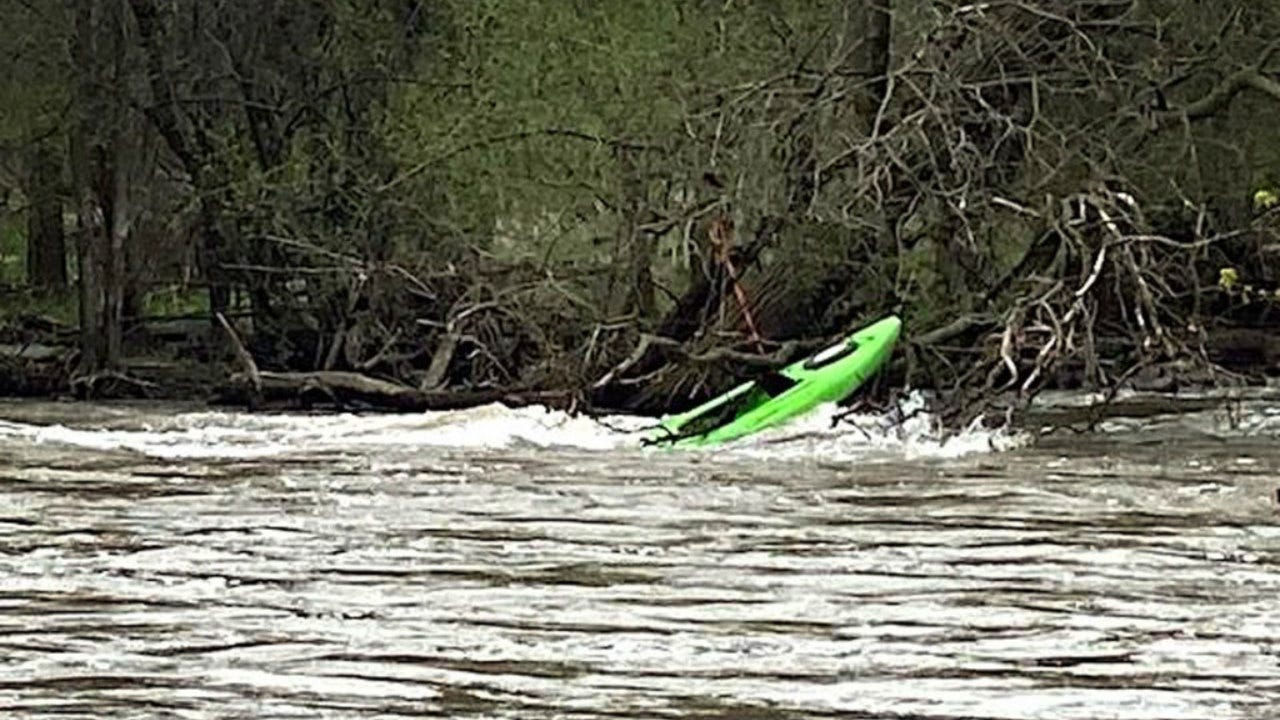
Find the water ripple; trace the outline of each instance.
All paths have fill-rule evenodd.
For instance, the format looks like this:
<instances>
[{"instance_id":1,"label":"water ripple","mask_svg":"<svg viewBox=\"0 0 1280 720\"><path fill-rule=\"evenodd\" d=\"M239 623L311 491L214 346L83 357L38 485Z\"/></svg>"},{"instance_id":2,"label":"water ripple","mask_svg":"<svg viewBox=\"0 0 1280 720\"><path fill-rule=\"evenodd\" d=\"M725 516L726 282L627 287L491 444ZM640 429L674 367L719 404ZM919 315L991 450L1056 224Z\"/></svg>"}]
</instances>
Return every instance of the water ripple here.
<instances>
[{"instance_id":1,"label":"water ripple","mask_svg":"<svg viewBox=\"0 0 1280 720\"><path fill-rule=\"evenodd\" d=\"M1072 438L1000 455L929 461L801 461L788 454L772 460L519 447L480 449L385 447L376 452L324 450L271 458L207 457L159 461L145 453L60 444L24 430L0 444L0 714L4 717L346 718L473 717L868 718L1149 719L1270 718L1280 691L1280 533L1273 496L1280 454L1259 441L1122 442L1116 437ZM290 420L277 417L263 426L287 436ZM113 415L137 445L148 439ZM200 431L220 433L206 418Z\"/></svg>"}]
</instances>

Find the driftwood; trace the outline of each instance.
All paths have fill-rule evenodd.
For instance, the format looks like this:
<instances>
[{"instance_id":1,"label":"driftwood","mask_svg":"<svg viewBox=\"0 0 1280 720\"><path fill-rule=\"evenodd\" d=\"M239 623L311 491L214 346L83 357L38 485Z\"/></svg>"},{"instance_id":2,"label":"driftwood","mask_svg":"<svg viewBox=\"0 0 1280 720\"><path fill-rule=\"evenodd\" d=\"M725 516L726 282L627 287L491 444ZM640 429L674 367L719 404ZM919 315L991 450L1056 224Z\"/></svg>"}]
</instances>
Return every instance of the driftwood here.
<instances>
[{"instance_id":1,"label":"driftwood","mask_svg":"<svg viewBox=\"0 0 1280 720\"><path fill-rule=\"evenodd\" d=\"M459 409L497 402L513 405L542 404L572 406L576 397L573 391L543 391L526 388L447 390L442 388L445 371L460 339L451 327L445 335L422 384L418 387L353 371L322 370L303 372L277 372L261 370L232 325L219 313L216 318L227 334L241 369L229 377L228 382L215 392L212 402L216 404L247 405L252 410L268 405L278 407L323 407L352 408L407 412ZM386 347L378 354L385 355Z\"/></svg>"},{"instance_id":2,"label":"driftwood","mask_svg":"<svg viewBox=\"0 0 1280 720\"><path fill-rule=\"evenodd\" d=\"M82 400L133 398L150 398L155 396L163 389L156 383L133 376L121 370L106 370L100 372L72 377L69 382L69 388L75 397Z\"/></svg>"},{"instance_id":3,"label":"driftwood","mask_svg":"<svg viewBox=\"0 0 1280 720\"><path fill-rule=\"evenodd\" d=\"M966 314L943 326L921 334L913 338L908 338L909 342L921 347L944 344L972 333L988 330L996 326L996 320L992 316L984 314Z\"/></svg>"},{"instance_id":4,"label":"driftwood","mask_svg":"<svg viewBox=\"0 0 1280 720\"><path fill-rule=\"evenodd\" d=\"M76 355L71 351L53 352L52 348L38 347L10 346L0 348L0 397L43 397L57 395L66 391L68 378L67 369Z\"/></svg>"},{"instance_id":5,"label":"driftwood","mask_svg":"<svg viewBox=\"0 0 1280 720\"><path fill-rule=\"evenodd\" d=\"M685 345L670 338L642 333L639 344L628 357L592 384L592 390L599 390L619 381L631 371L654 348L664 349L674 357L697 363L731 363L741 367L773 369L783 364L796 353L797 348L809 349L821 346L822 341L816 340L807 342L789 341L780 344L778 348L769 354L747 353L721 347L698 353L692 352Z\"/></svg>"},{"instance_id":6,"label":"driftwood","mask_svg":"<svg viewBox=\"0 0 1280 720\"><path fill-rule=\"evenodd\" d=\"M48 345L36 342L22 344L14 343L0 343L0 358L16 361L45 362L56 362L61 361L71 354L75 352L74 348L56 345Z\"/></svg>"},{"instance_id":7,"label":"driftwood","mask_svg":"<svg viewBox=\"0 0 1280 720\"><path fill-rule=\"evenodd\" d=\"M460 409L496 402L511 405L547 404L558 405L572 402L572 392L519 389L422 390L406 385L353 372L340 371L288 372L260 371L257 378L261 402L275 405L311 407L320 406L353 407L404 412ZM228 384L214 401L223 404L246 404L252 402L254 381L246 372L232 374Z\"/></svg>"},{"instance_id":8,"label":"driftwood","mask_svg":"<svg viewBox=\"0 0 1280 720\"><path fill-rule=\"evenodd\" d=\"M244 369L244 376L246 383L248 403L251 408L257 407L263 399L263 384L260 372L254 359L241 340L233 327L222 313L218 311L215 315L217 320L228 336L238 360Z\"/></svg>"},{"instance_id":9,"label":"driftwood","mask_svg":"<svg viewBox=\"0 0 1280 720\"><path fill-rule=\"evenodd\" d=\"M461 336L453 328L449 328L447 332L442 336L435 350L432 355L430 364L419 385L419 390L425 392L435 390L444 385L449 366L456 352Z\"/></svg>"},{"instance_id":10,"label":"driftwood","mask_svg":"<svg viewBox=\"0 0 1280 720\"><path fill-rule=\"evenodd\" d=\"M74 365L78 352L78 329L40 315L26 314L0 321L0 396L36 397L57 395L67 392L70 368Z\"/></svg>"}]
</instances>

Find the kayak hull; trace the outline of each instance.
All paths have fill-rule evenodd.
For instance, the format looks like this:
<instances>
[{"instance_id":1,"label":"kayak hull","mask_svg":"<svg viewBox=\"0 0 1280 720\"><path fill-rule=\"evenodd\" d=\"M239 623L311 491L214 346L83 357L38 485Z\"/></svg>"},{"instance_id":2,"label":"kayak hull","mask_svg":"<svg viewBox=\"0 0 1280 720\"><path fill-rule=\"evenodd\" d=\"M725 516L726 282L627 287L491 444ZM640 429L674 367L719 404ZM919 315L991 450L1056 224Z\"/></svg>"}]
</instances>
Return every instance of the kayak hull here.
<instances>
[{"instance_id":1,"label":"kayak hull","mask_svg":"<svg viewBox=\"0 0 1280 720\"><path fill-rule=\"evenodd\" d=\"M769 378L746 382L711 400L684 413L663 418L657 431L646 439L646 443L674 447L699 447L721 444L785 423L812 410L822 404L840 401L858 389L887 362L901 333L901 320L895 316L890 316L853 333L840 342L786 367Z\"/></svg>"}]
</instances>

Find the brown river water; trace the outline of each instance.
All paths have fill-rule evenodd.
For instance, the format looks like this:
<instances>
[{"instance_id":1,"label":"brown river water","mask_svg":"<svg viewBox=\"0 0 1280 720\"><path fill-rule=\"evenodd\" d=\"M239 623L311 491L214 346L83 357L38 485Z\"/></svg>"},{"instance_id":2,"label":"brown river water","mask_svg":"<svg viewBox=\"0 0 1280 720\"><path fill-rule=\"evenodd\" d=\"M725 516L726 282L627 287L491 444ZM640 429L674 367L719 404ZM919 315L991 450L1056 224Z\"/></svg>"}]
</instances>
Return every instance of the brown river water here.
<instances>
[{"instance_id":1,"label":"brown river water","mask_svg":"<svg viewBox=\"0 0 1280 720\"><path fill-rule=\"evenodd\" d=\"M249 415L173 406L0 403L0 718L596 718L1177 719L1280 718L1280 400L1259 396L1222 408L1111 421L1096 433L1059 432L1029 443L1016 434L973 431L943 442L919 414L897 428L890 418L861 418L857 427L830 428L825 416L715 454L637 450L629 437L582 418L498 407L419 416Z\"/></svg>"}]
</instances>

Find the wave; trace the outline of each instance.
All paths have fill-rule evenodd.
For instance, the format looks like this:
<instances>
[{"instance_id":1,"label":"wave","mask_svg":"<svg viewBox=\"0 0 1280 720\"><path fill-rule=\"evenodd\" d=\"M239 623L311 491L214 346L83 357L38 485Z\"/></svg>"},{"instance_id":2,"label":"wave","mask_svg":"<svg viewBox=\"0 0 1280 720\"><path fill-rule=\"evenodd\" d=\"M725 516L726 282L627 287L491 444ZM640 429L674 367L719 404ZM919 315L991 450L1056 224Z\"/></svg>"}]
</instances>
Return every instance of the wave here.
<instances>
[{"instance_id":1,"label":"wave","mask_svg":"<svg viewBox=\"0 0 1280 720\"><path fill-rule=\"evenodd\" d=\"M501 449L522 446L604 452L665 453L669 450L639 447L642 435L657 422L654 418L629 415L593 418L535 406L516 408L494 404L463 410L401 415L371 414L257 414L213 411L181 412L165 415L155 410L140 412L129 421L115 421L110 429L58 424L35 424L0 420L0 439L59 444L104 451L126 450L162 459L249 458L330 453L394 453L433 449ZM979 423L961 432L944 432L934 416L924 410L925 398L918 393L909 396L895 409L887 413L852 414L834 405L825 406L791 423L711 450L675 451L749 458L840 460L848 459L949 457L1010 449L1026 441L1018 432L980 427Z\"/></svg>"}]
</instances>

